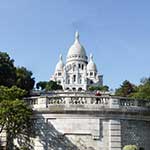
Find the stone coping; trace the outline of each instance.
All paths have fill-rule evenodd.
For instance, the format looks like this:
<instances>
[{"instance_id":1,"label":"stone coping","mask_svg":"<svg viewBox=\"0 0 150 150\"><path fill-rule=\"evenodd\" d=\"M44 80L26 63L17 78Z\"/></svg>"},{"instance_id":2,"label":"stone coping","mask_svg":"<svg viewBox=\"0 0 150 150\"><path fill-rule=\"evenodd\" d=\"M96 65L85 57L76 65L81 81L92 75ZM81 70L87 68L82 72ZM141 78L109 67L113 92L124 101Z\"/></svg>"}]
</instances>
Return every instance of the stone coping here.
<instances>
[{"instance_id":1,"label":"stone coping","mask_svg":"<svg viewBox=\"0 0 150 150\"><path fill-rule=\"evenodd\" d=\"M50 109L46 108L48 109L37 109L32 112L37 113L45 113L60 114L87 114L102 115L111 115L109 114L118 115L132 115L130 116L134 115L139 116L149 117L150 120L150 109L146 109L141 111L142 110L138 111L140 110L135 110L131 109L133 110L121 109L120 108L118 109L108 108L107 110L106 108L95 110L90 111L92 110L62 110L64 109L56 110Z\"/></svg>"}]
</instances>

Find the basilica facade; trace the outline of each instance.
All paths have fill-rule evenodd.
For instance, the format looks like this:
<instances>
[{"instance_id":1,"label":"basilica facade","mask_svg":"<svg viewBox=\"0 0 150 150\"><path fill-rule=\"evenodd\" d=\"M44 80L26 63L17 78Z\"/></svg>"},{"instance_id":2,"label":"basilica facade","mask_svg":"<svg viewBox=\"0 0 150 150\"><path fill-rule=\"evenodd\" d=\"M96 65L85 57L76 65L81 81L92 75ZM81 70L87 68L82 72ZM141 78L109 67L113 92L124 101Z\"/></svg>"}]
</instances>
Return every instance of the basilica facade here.
<instances>
[{"instance_id":1,"label":"basilica facade","mask_svg":"<svg viewBox=\"0 0 150 150\"><path fill-rule=\"evenodd\" d=\"M93 56L91 53L89 59L88 58L86 52L84 48L81 44L79 40L79 34L77 31L75 34L75 39L73 44L69 49L66 59L66 63L63 62L62 54L61 56L60 54L59 60L56 66L55 71L50 80L56 81L57 83L61 84L64 90L70 90L77 91L88 90L86 89L90 86L102 86L103 82L103 76L98 74L97 68L95 62L94 64Z\"/></svg>"}]
</instances>

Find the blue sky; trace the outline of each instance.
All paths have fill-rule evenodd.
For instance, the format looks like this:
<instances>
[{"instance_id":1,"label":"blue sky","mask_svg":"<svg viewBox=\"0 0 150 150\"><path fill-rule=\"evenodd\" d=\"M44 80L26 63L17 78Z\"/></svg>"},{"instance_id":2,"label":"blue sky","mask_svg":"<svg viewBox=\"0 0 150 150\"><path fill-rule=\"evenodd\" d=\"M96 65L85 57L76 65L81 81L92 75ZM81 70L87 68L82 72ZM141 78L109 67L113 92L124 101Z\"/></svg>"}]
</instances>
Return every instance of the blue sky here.
<instances>
[{"instance_id":1,"label":"blue sky","mask_svg":"<svg viewBox=\"0 0 150 150\"><path fill-rule=\"evenodd\" d=\"M24 66L33 72L33 75L37 81L49 80L50 77L53 73L60 53L63 53L63 58L65 61L68 49L72 44L74 40L74 34L77 29L80 34L80 40L86 50L88 56L92 51L99 72L104 75L104 84L108 85L113 89L117 87L126 79L136 84L138 84L141 78L150 76L150 1L148 0L73 0L0 0L0 51L6 51L14 59L17 66Z\"/></svg>"}]
</instances>

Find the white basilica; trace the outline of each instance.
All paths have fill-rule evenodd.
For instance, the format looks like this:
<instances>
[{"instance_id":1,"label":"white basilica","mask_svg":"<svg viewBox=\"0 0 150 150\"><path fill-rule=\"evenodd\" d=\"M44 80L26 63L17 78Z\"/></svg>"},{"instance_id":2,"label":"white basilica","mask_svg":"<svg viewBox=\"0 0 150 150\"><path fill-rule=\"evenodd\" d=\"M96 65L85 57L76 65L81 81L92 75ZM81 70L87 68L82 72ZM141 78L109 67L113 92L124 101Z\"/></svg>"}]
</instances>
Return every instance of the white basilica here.
<instances>
[{"instance_id":1,"label":"white basilica","mask_svg":"<svg viewBox=\"0 0 150 150\"><path fill-rule=\"evenodd\" d=\"M66 60L66 63L63 62L62 55L60 55L60 57L55 69L54 75L52 76L50 80L57 81L57 83L61 84L63 88L63 90L72 90L76 91L87 90L88 87L91 86L101 86L103 83L103 76L98 74L97 68L96 65L93 60L93 56L91 53L89 60L86 54L86 52L84 48L81 44L79 40L79 34L77 31L75 35L75 40L73 44L69 49Z\"/></svg>"}]
</instances>

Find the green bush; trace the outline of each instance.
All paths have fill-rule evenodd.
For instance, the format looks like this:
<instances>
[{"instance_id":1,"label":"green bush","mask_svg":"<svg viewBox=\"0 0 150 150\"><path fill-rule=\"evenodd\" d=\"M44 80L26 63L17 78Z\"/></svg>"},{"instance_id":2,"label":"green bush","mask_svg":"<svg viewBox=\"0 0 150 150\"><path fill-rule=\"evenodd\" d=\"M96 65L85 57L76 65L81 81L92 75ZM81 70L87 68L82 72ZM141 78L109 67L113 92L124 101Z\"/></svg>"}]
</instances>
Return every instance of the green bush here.
<instances>
[{"instance_id":1,"label":"green bush","mask_svg":"<svg viewBox=\"0 0 150 150\"><path fill-rule=\"evenodd\" d=\"M136 145L128 145L124 146L123 150L137 150L138 149Z\"/></svg>"},{"instance_id":2,"label":"green bush","mask_svg":"<svg viewBox=\"0 0 150 150\"><path fill-rule=\"evenodd\" d=\"M25 146L22 146L22 148L21 146L19 150L29 150L29 148Z\"/></svg>"},{"instance_id":3,"label":"green bush","mask_svg":"<svg viewBox=\"0 0 150 150\"><path fill-rule=\"evenodd\" d=\"M140 147L139 150L144 150L144 148Z\"/></svg>"}]
</instances>

